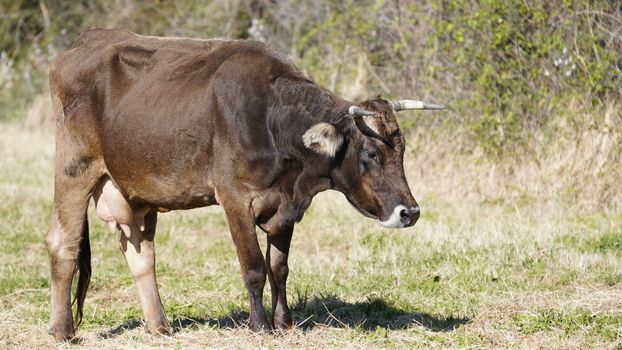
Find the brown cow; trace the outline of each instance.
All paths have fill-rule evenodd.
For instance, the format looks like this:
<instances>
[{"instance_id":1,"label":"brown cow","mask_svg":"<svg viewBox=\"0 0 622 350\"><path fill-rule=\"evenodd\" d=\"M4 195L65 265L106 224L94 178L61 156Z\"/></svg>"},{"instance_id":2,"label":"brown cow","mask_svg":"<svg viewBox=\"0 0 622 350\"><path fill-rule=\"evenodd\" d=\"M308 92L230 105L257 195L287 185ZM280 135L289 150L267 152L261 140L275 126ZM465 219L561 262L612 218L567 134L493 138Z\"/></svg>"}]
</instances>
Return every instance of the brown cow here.
<instances>
[{"instance_id":1,"label":"brown cow","mask_svg":"<svg viewBox=\"0 0 622 350\"><path fill-rule=\"evenodd\" d=\"M146 37L126 31L94 29L81 34L73 48L56 58L50 67L50 84L56 122L56 146L54 210L46 240L51 266L51 334L59 341L71 339L75 333L70 297L73 275L78 270L76 327L81 323L83 304L91 273L87 210L89 199L94 198L98 216L109 224L112 231L121 230L121 247L138 288L147 331L161 334L171 331L156 286L154 244L157 212L222 204L237 251L244 283L250 294L250 329L290 328L292 321L286 299L287 260L294 224L301 219L316 193L329 189L339 190L362 215L380 220L387 227L411 227L419 217L419 208L410 191L403 170L404 139L394 113L403 109L438 109L443 107L410 100L390 102L380 99L353 104L314 84L276 50L260 42ZM261 299L267 275L272 291L272 319L267 318ZM267 233L268 246L264 261L255 230L256 225Z\"/></svg>"}]
</instances>

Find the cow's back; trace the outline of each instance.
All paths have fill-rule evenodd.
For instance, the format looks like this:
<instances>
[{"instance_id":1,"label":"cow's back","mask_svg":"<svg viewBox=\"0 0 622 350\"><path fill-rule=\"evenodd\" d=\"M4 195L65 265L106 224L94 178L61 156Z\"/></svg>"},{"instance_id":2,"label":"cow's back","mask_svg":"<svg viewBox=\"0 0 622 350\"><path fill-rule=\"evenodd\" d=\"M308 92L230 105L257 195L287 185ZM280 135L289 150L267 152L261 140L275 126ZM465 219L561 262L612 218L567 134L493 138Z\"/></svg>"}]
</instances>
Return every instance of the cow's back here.
<instances>
[{"instance_id":1,"label":"cow's back","mask_svg":"<svg viewBox=\"0 0 622 350\"><path fill-rule=\"evenodd\" d=\"M59 55L51 64L50 77L54 89L69 100L75 99L77 95L95 94L99 100L118 97L131 88L133 84L140 82L148 84L156 80L172 81L186 79L185 84L193 82L204 83L220 66L225 61L234 55L245 52L254 52L272 67L266 67L266 71L274 75L268 79L273 80L280 76L290 79L306 80L302 73L281 54L271 47L259 42L240 40L178 38L143 36L125 30L109 29L90 29L79 36L71 49ZM110 97L107 93L117 95Z\"/></svg>"}]
</instances>

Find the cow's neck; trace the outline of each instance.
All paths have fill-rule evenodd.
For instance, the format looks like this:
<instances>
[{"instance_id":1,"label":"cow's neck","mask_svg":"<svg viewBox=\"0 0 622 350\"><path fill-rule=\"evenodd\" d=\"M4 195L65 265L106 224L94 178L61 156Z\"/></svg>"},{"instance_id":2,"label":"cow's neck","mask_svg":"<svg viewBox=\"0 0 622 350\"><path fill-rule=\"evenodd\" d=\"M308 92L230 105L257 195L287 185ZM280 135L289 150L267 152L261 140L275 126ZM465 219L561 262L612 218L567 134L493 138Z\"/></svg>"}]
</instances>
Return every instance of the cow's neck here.
<instances>
[{"instance_id":1,"label":"cow's neck","mask_svg":"<svg viewBox=\"0 0 622 350\"><path fill-rule=\"evenodd\" d=\"M259 226L265 231L275 235L288 230L292 229L296 222L300 221L304 213L309 207L314 196L320 192L330 189L333 185L329 175L329 160L323 159L308 159L304 161L302 169L296 171L290 176L286 176L285 182L278 183L268 190L271 194L272 200L263 203L262 208L257 208L258 211L272 211L268 208L272 207L274 211L272 215L263 222L259 222Z\"/></svg>"},{"instance_id":2,"label":"cow's neck","mask_svg":"<svg viewBox=\"0 0 622 350\"><path fill-rule=\"evenodd\" d=\"M256 212L271 212L268 218L263 218L262 222L258 223L262 229L270 234L276 234L293 228L294 224L302 219L303 214L310 205L313 198L317 193L330 189L333 185L330 175L331 160L323 156L317 155L302 145L302 134L317 123L326 122L333 124L341 124L349 102L310 82L277 81L274 86L279 95L279 103L274 105L268 112L273 138L283 143L278 145L281 156L292 157L291 162L298 164L292 168L284 167L284 173L277 175L283 180L273 184L264 197L271 200L263 199Z\"/></svg>"},{"instance_id":3,"label":"cow's neck","mask_svg":"<svg viewBox=\"0 0 622 350\"><path fill-rule=\"evenodd\" d=\"M300 221L311 203L314 196L320 192L333 188L333 182L330 177L332 163L330 158L313 153L309 150L306 150L306 156L302 159L294 161L291 168L285 166L284 172L277 177L283 179L275 184L267 191L272 194L273 200L265 203L265 208L273 208L274 212L265 222L258 224L262 229L270 234L277 234L292 229L296 222Z\"/></svg>"}]
</instances>

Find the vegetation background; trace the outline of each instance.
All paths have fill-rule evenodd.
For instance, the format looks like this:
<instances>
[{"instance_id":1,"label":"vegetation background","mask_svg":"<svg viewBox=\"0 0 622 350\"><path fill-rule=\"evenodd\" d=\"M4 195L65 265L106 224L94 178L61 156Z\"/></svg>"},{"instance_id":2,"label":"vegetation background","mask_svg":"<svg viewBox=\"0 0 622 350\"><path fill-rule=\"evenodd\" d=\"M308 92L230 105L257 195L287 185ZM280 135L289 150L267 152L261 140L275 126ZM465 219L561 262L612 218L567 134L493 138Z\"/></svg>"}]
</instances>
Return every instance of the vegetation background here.
<instances>
[{"instance_id":1,"label":"vegetation background","mask_svg":"<svg viewBox=\"0 0 622 350\"><path fill-rule=\"evenodd\" d=\"M50 346L44 331L49 307L49 286L46 255L42 243L52 199L53 121L47 83L48 64L58 53L68 48L79 33L89 27L124 28L145 35L240 38L267 41L292 59L311 79L347 98L359 100L379 94L387 98L412 98L451 105L448 112L399 115L409 143L405 165L409 182L422 207L422 218L415 228L391 233L361 221L340 196L326 193L316 200L294 239L290 293L298 326L291 333L277 337L254 335L244 328L246 301L223 216L218 208L162 215L158 272L168 314L179 325L173 338L150 338L137 329L140 311L130 282L112 237L92 218L94 250L100 249L85 320L84 347L319 347L439 347L622 348L622 3L604 0L432 0L327 0L101 1L0 0L0 232L3 242L0 249L0 344L16 348Z\"/></svg>"}]
</instances>

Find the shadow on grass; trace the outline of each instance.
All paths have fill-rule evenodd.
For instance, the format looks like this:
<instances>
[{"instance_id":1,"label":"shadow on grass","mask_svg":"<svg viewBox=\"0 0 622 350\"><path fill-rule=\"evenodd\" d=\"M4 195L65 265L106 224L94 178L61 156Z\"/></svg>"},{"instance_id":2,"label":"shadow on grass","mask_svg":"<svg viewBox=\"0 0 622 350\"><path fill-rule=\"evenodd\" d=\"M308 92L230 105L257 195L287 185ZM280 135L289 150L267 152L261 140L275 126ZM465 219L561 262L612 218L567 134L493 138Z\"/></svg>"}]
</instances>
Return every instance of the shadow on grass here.
<instances>
[{"instance_id":1,"label":"shadow on grass","mask_svg":"<svg viewBox=\"0 0 622 350\"><path fill-rule=\"evenodd\" d=\"M100 333L99 332L98 336L105 339L112 338L116 337L116 336L120 335L126 331L134 329L142 326L143 324L142 320L135 319L131 319L126 321L122 324L116 327Z\"/></svg>"},{"instance_id":2,"label":"shadow on grass","mask_svg":"<svg viewBox=\"0 0 622 350\"><path fill-rule=\"evenodd\" d=\"M245 327L248 321L249 313L245 311L237 310L226 316L218 318L200 317L190 317L182 316L176 317L170 320L173 333L176 333L180 331L196 328L200 326L206 326L212 328L229 329ZM142 328L144 324L143 320L135 319L126 320L123 324L98 334L102 338L113 338L124 333L124 332L138 328Z\"/></svg>"},{"instance_id":3,"label":"shadow on grass","mask_svg":"<svg viewBox=\"0 0 622 350\"><path fill-rule=\"evenodd\" d=\"M415 326L424 327L433 332L450 332L471 320L467 318L439 317L420 312L408 312L391 305L379 298L371 298L364 301L352 303L344 301L333 295L308 298L299 296L290 309L296 326L304 330L309 330L317 326L327 326L341 328L356 328L368 331L374 331L379 327L390 330L405 329Z\"/></svg>"},{"instance_id":4,"label":"shadow on grass","mask_svg":"<svg viewBox=\"0 0 622 350\"><path fill-rule=\"evenodd\" d=\"M326 326L338 328L355 328L366 331L372 332L380 328L390 330L405 329L415 326L423 327L433 332L452 332L461 325L471 322L469 318L444 317L418 312L408 312L387 304L384 300L378 298L352 303L341 300L334 296L321 296L319 297L298 297L290 308L295 326L304 331L308 331L318 326ZM206 326L212 328L226 329L246 327L249 316L248 311L236 310L221 318L197 317L175 317L171 323L174 333L185 330ZM102 338L111 338L121 334L126 331L142 326L142 321L135 319L131 319L114 328L99 334Z\"/></svg>"}]
</instances>

